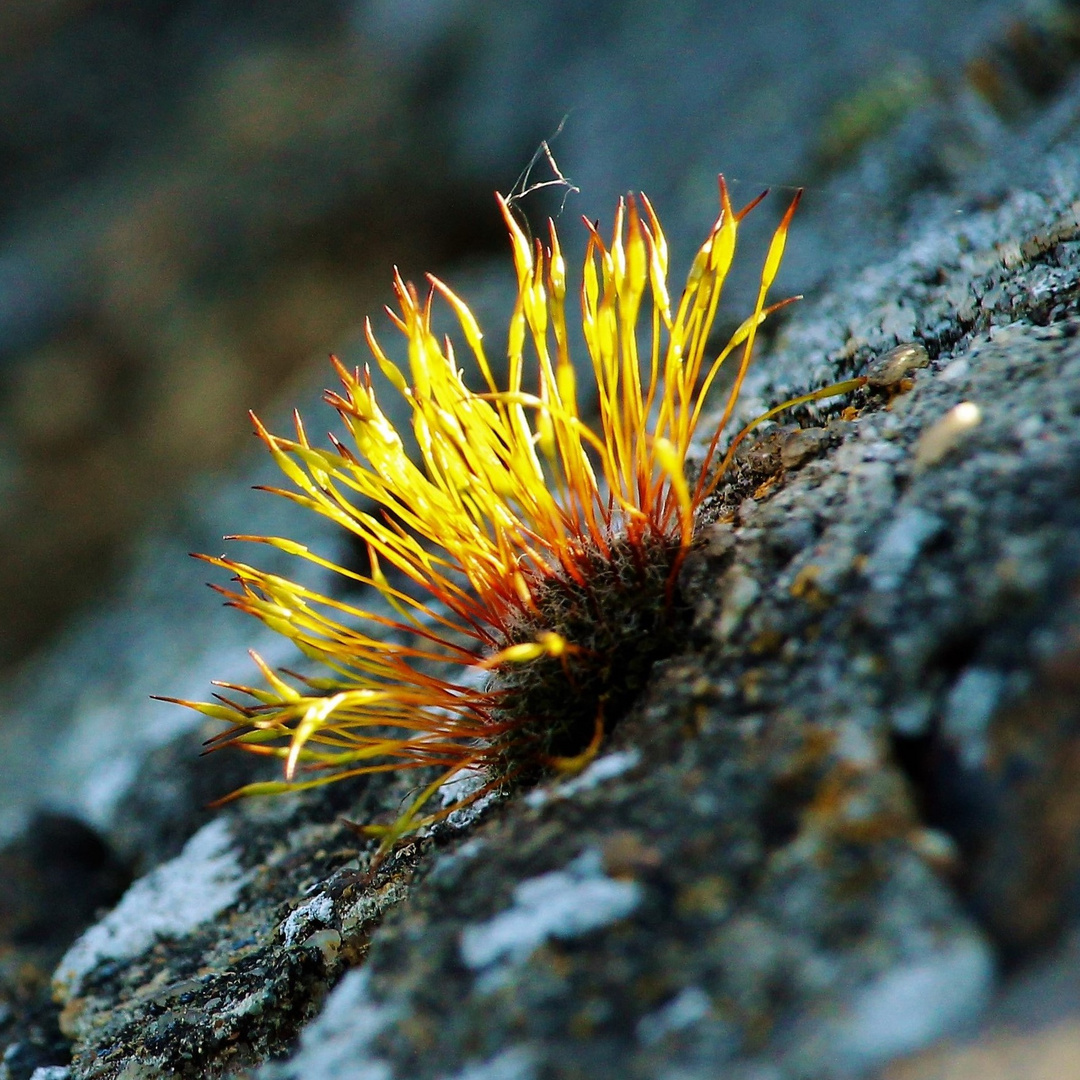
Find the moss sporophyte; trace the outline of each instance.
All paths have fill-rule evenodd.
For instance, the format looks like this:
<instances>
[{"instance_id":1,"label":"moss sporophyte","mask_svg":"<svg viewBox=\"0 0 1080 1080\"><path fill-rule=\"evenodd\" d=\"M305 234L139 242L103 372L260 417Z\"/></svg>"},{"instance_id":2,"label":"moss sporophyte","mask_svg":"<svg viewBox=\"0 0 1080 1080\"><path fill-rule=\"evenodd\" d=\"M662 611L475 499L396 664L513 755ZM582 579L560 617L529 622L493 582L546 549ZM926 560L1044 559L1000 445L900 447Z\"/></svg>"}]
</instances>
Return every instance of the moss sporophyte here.
<instances>
[{"instance_id":1,"label":"moss sporophyte","mask_svg":"<svg viewBox=\"0 0 1080 1080\"><path fill-rule=\"evenodd\" d=\"M253 653L266 684L260 688L224 683L214 702L179 702L230 726L215 742L282 758L284 780L249 784L233 796L287 792L387 770L432 769L395 823L368 827L385 849L401 837L490 792L585 766L645 683L651 663L676 647L686 609L676 586L681 565L693 542L696 513L725 473L743 429L721 458L719 447L748 370L759 325L787 300L767 305L767 294L778 272L798 194L779 223L766 254L754 309L713 359L706 353L723 285L733 260L740 221L761 199L735 212L721 177L719 217L696 256L677 306L668 299L668 243L646 197L620 199L609 245L590 224L579 299L592 379L584 393L568 348L566 267L553 223L548 246L530 242L501 197L517 278L517 300L509 323L506 387L500 389L474 317L462 299L433 275L425 298L396 275L397 312L387 310L407 342L408 374L390 360L366 323L367 343L381 372L407 404L418 453L411 453L378 404L369 369L350 371L333 359L344 391L325 394L348 430L349 444L331 435L332 449L313 447L297 414L295 439L273 435L253 416L254 428L295 490L271 490L342 525L367 549L367 573L334 564L288 538L244 536L327 568L382 599L361 607L229 558L202 558L233 573L237 588L219 588L230 604L259 618L326 671L322 677L275 671ZM691 484L684 468L710 386L732 353L739 361L725 407ZM449 337L439 342L430 329L433 302L446 303L456 317L481 389L468 385ZM463 799L435 811L429 804L441 785L466 775L482 778ZM767 412L755 424L790 406L849 391L864 380L853 380L804 395ZM595 403L596 423L583 418L582 402Z\"/></svg>"}]
</instances>

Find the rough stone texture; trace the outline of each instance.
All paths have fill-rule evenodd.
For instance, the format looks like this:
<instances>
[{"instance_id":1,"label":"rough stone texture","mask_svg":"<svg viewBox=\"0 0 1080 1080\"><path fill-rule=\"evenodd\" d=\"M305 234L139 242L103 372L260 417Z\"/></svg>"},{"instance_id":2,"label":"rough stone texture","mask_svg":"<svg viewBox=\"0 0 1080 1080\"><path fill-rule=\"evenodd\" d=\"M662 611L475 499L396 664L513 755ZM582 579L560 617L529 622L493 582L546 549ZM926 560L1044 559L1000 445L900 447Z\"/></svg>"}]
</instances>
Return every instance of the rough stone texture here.
<instances>
[{"instance_id":1,"label":"rough stone texture","mask_svg":"<svg viewBox=\"0 0 1080 1080\"><path fill-rule=\"evenodd\" d=\"M862 1075L979 1019L996 989L1000 958L1019 959L1073 918L1079 821L1074 799L1052 797L1073 775L1080 465L1079 192L1059 179L1079 175L1076 150L1064 145L1045 164L1055 182L1005 196L995 207L935 220L892 258L855 276L789 325L742 407L747 415L794 387L869 370L876 379L850 401L821 409L808 437L786 428L746 448L711 511L734 513L703 528L703 543L683 572L697 611L686 651L656 667L649 690L614 736L592 779L497 804L459 831L445 826L367 874L370 848L333 814L365 820L393 810L404 788L371 784L358 805L350 792L238 809L230 817L240 891L236 902L179 937L91 966L72 983L60 965L61 1029L73 1042L72 1077L223 1076L286 1050L343 969L353 967L292 1059L262 1067L261 1077L845 1077ZM927 349L925 367L882 357L912 340ZM961 402L978 407L965 424L947 421Z\"/></svg>"},{"instance_id":2,"label":"rough stone texture","mask_svg":"<svg viewBox=\"0 0 1080 1080\"><path fill-rule=\"evenodd\" d=\"M965 61L982 56L1005 88L1022 73L997 43L1015 40L1036 16L1016 13L1010 0L863 0L807 15L803 0L734 7L719 19L713 4L678 0L657 13L650 5L545 3L542 26L535 5L482 0L392 5L355 0L320 0L301 16L279 0L239 7L214 0L144 0L124 6L57 1L4 6L0 51L17 57L0 113L0 151L15 169L0 196L0 643L0 836L10 836L41 801L113 828L113 797L132 780L146 751L171 739L181 722L145 699L156 691L196 697L210 678L242 674L252 630L220 618L198 589L205 576L183 553L220 550L220 536L243 523L253 531L314 532L245 492L246 484L271 481L263 460L179 493L181 475L252 443L244 411L255 406L276 430L287 424L267 401L319 353L312 385L285 397L313 417L330 347L351 364L369 359L357 323L388 300L391 264L416 277L432 268L453 280L488 327L505 323L509 262L491 190L509 190L538 144L571 112L552 149L581 190L567 201L561 229L571 264L584 241L577 213L607 219L618 193L643 187L661 211L679 274L716 211L716 172L723 168L740 202L768 186L811 180L779 288L809 291L834 268L890 248L914 192L938 188L1006 140L1015 112L1027 127L1035 100L1021 85L1013 96L1024 107L1006 114L972 91ZM885 86L893 104L847 125L847 158L877 140L877 152L840 178L818 137L855 98ZM756 267L740 258L726 292L733 312L752 302ZM520 204L539 228L567 192L539 191ZM50 647L9 674L3 667L66 617ZM745 221L746 249L759 250L772 225L765 209ZM79 117L94 116L105 131L92 146L70 134ZM930 94L899 92L896 70L914 71ZM107 596L100 584L122 551L123 579ZM1069 42L1067 22L1041 39L1057 51ZM150 517L150 537L132 530Z\"/></svg>"},{"instance_id":3,"label":"rough stone texture","mask_svg":"<svg viewBox=\"0 0 1080 1080\"><path fill-rule=\"evenodd\" d=\"M1080 808L1075 797L1080 556L1080 158L1075 135L1080 96L1073 87L1032 125L1000 133L999 154L944 195L919 197L908 220L896 209L872 242L904 241L863 269L844 274L784 327L745 393L744 418L805 387L862 373L870 379L850 400L803 411L745 446L708 512L682 582L696 609L686 649L654 670L650 686L587 775L492 805L407 845L372 873L370 844L345 822L392 817L407 789L395 779L230 810L166 862L202 821L168 822L198 800L170 755L190 752L187 732L146 771L161 793L116 784L98 823L113 844L155 870L59 964L59 1012L4 1016L2 1080L26 1080L34 1066L56 1065L65 1078L262 1076L263 1080L532 1080L546 1077L801 1078L984 1076L1069 1075L1076 1063L1075 934ZM134 909L169 912L199 890L198 866L210 867L205 916L128 927ZM900 1064L895 1059L946 1035L970 1040ZM886 161L912 137L905 128L882 150ZM882 197L865 183L864 211ZM1038 946L1042 968L1024 970Z\"/></svg>"},{"instance_id":4,"label":"rough stone texture","mask_svg":"<svg viewBox=\"0 0 1080 1080\"><path fill-rule=\"evenodd\" d=\"M362 961L369 937L383 911L406 893L412 860L401 856L371 881L358 872L356 832L334 818L334 795L282 810L274 805L241 816L225 815L202 828L179 856L138 881L119 907L85 936L59 961L54 986L63 1005L58 1024L73 1046L72 1075L90 1077L173 1075L211 1078L286 1049L344 968ZM362 818L371 815L376 805L372 791L348 809Z\"/></svg>"}]
</instances>

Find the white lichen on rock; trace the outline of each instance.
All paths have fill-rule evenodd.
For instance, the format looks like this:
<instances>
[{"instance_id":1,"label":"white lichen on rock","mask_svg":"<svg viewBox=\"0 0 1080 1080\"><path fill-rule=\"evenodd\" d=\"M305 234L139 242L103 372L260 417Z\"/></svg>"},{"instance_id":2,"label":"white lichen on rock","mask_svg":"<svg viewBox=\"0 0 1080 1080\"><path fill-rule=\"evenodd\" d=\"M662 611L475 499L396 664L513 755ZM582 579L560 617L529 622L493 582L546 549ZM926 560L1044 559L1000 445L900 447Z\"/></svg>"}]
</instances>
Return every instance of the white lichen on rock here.
<instances>
[{"instance_id":1,"label":"white lichen on rock","mask_svg":"<svg viewBox=\"0 0 1080 1080\"><path fill-rule=\"evenodd\" d=\"M537 1055L529 1045L515 1045L501 1051L488 1060L468 1063L461 1069L453 1074L444 1076L440 1080L534 1080L538 1073Z\"/></svg>"},{"instance_id":2,"label":"white lichen on rock","mask_svg":"<svg viewBox=\"0 0 1080 1080\"><path fill-rule=\"evenodd\" d=\"M637 882L612 879L603 872L600 852L591 849L585 851L564 868L522 881L513 891L513 905L486 922L468 926L462 931L460 947L462 960L469 969L479 971L501 964L519 964L548 938L567 940L583 936L628 916L641 903L641 887Z\"/></svg>"},{"instance_id":3,"label":"white lichen on rock","mask_svg":"<svg viewBox=\"0 0 1080 1080\"><path fill-rule=\"evenodd\" d=\"M353 969L347 973L329 997L321 1013L302 1034L298 1053L287 1063L270 1063L258 1072L259 1080L291 1080L295 1078L319 1077L323 1080L389 1080L393 1074L389 1063L369 1052L369 1046L381 1032L395 1020L397 1013L394 1007L374 1002L369 993L370 973L364 969Z\"/></svg>"},{"instance_id":4,"label":"white lichen on rock","mask_svg":"<svg viewBox=\"0 0 1080 1080\"><path fill-rule=\"evenodd\" d=\"M602 783L619 776L635 768L641 762L641 753L636 747L621 751L617 751L601 756L591 763L580 775L549 788L537 788L527 794L524 799L530 807L539 808L554 798L568 798L580 792L590 790Z\"/></svg>"},{"instance_id":5,"label":"white lichen on rock","mask_svg":"<svg viewBox=\"0 0 1080 1080\"><path fill-rule=\"evenodd\" d=\"M94 925L71 946L54 973L54 990L63 1001L77 996L85 979L102 961L125 960L140 955L160 937L181 938L231 905L251 875L240 867L227 819L217 817L190 838L180 855L133 883L117 906L102 921Z\"/></svg>"},{"instance_id":6,"label":"white lichen on rock","mask_svg":"<svg viewBox=\"0 0 1080 1080\"><path fill-rule=\"evenodd\" d=\"M319 893L317 896L294 909L283 921L280 928L286 946L293 946L319 927L331 926L334 915L334 906L332 897L325 893Z\"/></svg>"},{"instance_id":7,"label":"white lichen on rock","mask_svg":"<svg viewBox=\"0 0 1080 1080\"><path fill-rule=\"evenodd\" d=\"M975 935L959 935L942 948L890 969L854 994L841 1018L822 1029L822 1035L833 1043L831 1053L839 1072L857 1074L904 1054L911 1053L972 1022L985 1009L995 985L995 966L991 950L983 939Z\"/></svg>"}]
</instances>

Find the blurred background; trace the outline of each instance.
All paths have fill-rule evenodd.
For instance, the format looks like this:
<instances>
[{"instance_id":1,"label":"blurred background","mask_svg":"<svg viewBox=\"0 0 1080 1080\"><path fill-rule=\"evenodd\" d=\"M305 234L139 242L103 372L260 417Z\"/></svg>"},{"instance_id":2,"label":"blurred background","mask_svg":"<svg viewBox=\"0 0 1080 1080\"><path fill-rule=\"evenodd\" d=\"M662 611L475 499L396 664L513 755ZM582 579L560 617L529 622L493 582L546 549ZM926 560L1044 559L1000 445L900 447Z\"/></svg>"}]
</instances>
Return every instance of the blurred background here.
<instances>
[{"instance_id":1,"label":"blurred background","mask_svg":"<svg viewBox=\"0 0 1080 1080\"><path fill-rule=\"evenodd\" d=\"M327 351L354 352L361 318L388 300L392 264L413 275L504 255L505 242L491 195L511 188L541 142L566 121L551 150L577 188L566 200L563 229L572 240L580 213L607 221L618 192L645 188L659 209L677 251L688 252L715 215L717 171L725 170L744 200L766 185L816 184L912 110L974 88L999 114L1015 105L979 51L1040 11L994 0L856 0L835 4L774 0L757 3L522 0L5 0L0 15L0 666L9 667L52 636L66 616L102 597L143 525L163 515L192 475L227 465L249 442L246 412L292 397L307 400L326 375ZM829 265L810 239L792 246L791 287L809 289ZM551 190L524 203L537 220L562 203L566 189ZM941 162L927 157L919 183L934 183ZM464 268L455 280L480 279L484 273ZM534 179L551 179L540 162Z\"/></svg>"},{"instance_id":2,"label":"blurred background","mask_svg":"<svg viewBox=\"0 0 1080 1080\"><path fill-rule=\"evenodd\" d=\"M795 186L807 186L779 289L811 293L893 243L922 193L947 192L954 178L977 167L1002 130L1024 123L1070 76L1080 48L1080 7L1072 0L761 0L757 3L627 0L227 0L5 0L0 7L0 772L0 836L16 828L25 806L45 798L102 824L137 765L120 751L165 740L187 714L146 700L150 692L203 697L210 677L247 676L254 627L222 613L200 584L211 574L185 552L222 549L222 533L317 530L317 523L285 523L247 488L273 479L250 434L249 407L283 426L286 406L302 405L314 434L331 424L316 395L331 379L326 352L362 363L361 320L389 301L392 266L415 278L433 269L476 306L496 354L510 286L507 245L491 193L513 190L544 139L573 188L555 184L520 202L537 227L554 212L570 252L582 247L581 214L608 224L618 194L634 188L649 193L669 234L676 282L717 212L716 174L724 170L740 203L772 185L780 195L748 220L746 248L759 250ZM752 257L737 265L730 310L741 311L757 270ZM543 157L524 185L554 178Z\"/></svg>"}]
</instances>

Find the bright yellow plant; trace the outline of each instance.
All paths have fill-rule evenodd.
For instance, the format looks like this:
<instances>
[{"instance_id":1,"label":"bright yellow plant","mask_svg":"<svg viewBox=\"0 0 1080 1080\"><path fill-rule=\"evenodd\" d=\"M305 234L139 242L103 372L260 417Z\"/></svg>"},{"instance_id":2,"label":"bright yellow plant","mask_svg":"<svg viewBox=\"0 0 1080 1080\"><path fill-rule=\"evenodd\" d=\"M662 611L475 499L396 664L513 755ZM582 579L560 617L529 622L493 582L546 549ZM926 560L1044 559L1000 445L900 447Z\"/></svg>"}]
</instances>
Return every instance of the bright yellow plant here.
<instances>
[{"instance_id":1,"label":"bright yellow plant","mask_svg":"<svg viewBox=\"0 0 1080 1080\"><path fill-rule=\"evenodd\" d=\"M437 769L396 823L370 827L384 845L495 788L586 764L644 683L651 660L676 648L685 607L677 593L678 570L693 540L696 512L722 476L735 445L719 460L719 441L743 385L760 323L787 300L767 307L766 297L779 269L797 195L774 233L764 262L755 308L716 356L707 349L723 285L734 257L740 221L759 200L735 213L722 178L720 216L694 259L685 288L674 308L668 293L668 245L646 197L620 200L609 245L590 227L581 288L582 327L590 368L575 366L569 354L566 267L553 224L548 247L529 241L502 198L499 202L511 239L519 295L509 324L507 385L500 387L471 310L448 286L433 276L425 298L396 275L394 322L407 342L407 368L394 364L367 325L367 342L380 370L408 405L419 455L416 461L377 402L368 369L350 371L333 359L344 392L326 394L350 435L327 450L311 445L298 414L292 440L255 428L295 490L272 490L338 523L361 541L369 555L369 571L357 574L285 538L245 536L315 563L373 591L384 603L361 607L231 559L206 559L234 573L239 590L222 589L232 605L258 617L329 673L319 678L276 672L254 653L265 687L218 684L236 696L182 703L231 726L222 740L284 759L284 781L251 784L236 795L297 790L379 770ZM709 389L724 362L738 349L738 370L693 484L684 469ZM437 341L430 326L435 301L450 305L480 382L478 390L466 380L450 340ZM469 769L484 779L464 800L434 813L426 806L440 786ZM852 389L854 381L804 396L779 408Z\"/></svg>"}]
</instances>

